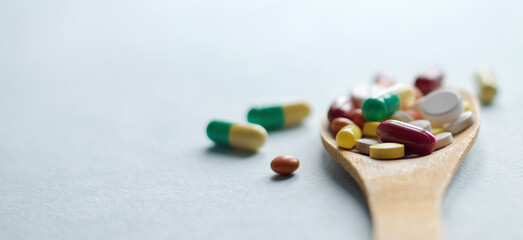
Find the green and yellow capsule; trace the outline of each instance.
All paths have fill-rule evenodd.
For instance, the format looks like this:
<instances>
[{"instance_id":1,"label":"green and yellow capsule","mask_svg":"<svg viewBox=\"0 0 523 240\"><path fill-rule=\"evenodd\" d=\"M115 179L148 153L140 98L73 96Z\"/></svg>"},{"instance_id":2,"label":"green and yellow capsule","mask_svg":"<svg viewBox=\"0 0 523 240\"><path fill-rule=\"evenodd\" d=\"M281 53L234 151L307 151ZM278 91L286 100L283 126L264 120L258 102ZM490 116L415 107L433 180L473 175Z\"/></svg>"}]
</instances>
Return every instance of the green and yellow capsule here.
<instances>
[{"instance_id":1,"label":"green and yellow capsule","mask_svg":"<svg viewBox=\"0 0 523 240\"><path fill-rule=\"evenodd\" d=\"M401 83L397 83L391 87L386 90L386 92L377 97L372 97L365 100L362 106L362 110L364 118L368 121L379 122L391 116L398 110L402 109L406 109L413 105L416 99L416 94L413 86L408 84Z\"/></svg>"},{"instance_id":2,"label":"green and yellow capsule","mask_svg":"<svg viewBox=\"0 0 523 240\"><path fill-rule=\"evenodd\" d=\"M256 151L265 143L268 134L266 130L261 126L256 124L244 123L234 123L222 121L218 121L214 120L209 123L206 131L209 138L217 144L247 150Z\"/></svg>"},{"instance_id":3,"label":"green and yellow capsule","mask_svg":"<svg viewBox=\"0 0 523 240\"><path fill-rule=\"evenodd\" d=\"M310 109L309 105L305 102L297 102L293 103L284 104L279 106L269 106L265 107L253 108L249 111L247 116L248 122L258 124L269 130L282 128L294 126L300 124L310 113Z\"/></svg>"},{"instance_id":4,"label":"green and yellow capsule","mask_svg":"<svg viewBox=\"0 0 523 240\"><path fill-rule=\"evenodd\" d=\"M477 84L479 88L479 96L481 103L486 105L491 104L491 103L494 99L497 93L497 84L496 79L493 73L490 69L482 69L477 72L476 76Z\"/></svg>"}]
</instances>

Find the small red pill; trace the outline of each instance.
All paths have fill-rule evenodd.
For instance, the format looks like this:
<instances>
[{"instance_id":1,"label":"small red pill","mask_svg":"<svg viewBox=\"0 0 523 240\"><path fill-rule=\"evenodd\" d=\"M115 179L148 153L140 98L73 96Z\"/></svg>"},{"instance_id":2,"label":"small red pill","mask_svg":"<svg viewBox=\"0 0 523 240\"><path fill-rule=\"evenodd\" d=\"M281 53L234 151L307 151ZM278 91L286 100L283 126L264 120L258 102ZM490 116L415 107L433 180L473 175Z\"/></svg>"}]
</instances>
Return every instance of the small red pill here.
<instances>
[{"instance_id":1,"label":"small red pill","mask_svg":"<svg viewBox=\"0 0 523 240\"><path fill-rule=\"evenodd\" d=\"M331 123L331 129L334 134L337 134L341 129L342 128L348 125L354 124L355 123L350 120L351 119L341 117L335 118Z\"/></svg>"},{"instance_id":2,"label":"small red pill","mask_svg":"<svg viewBox=\"0 0 523 240\"><path fill-rule=\"evenodd\" d=\"M406 150L412 153L423 155L427 155L433 152L435 148L436 142L435 137L428 131L424 129L410 124L395 120L386 120L381 123L377 128L377 134L380 141L385 143L390 142L404 144Z\"/></svg>"},{"instance_id":3,"label":"small red pill","mask_svg":"<svg viewBox=\"0 0 523 240\"><path fill-rule=\"evenodd\" d=\"M421 72L418 76L415 82L415 86L425 95L426 95L432 91L440 87L443 77L443 71L437 68L430 68Z\"/></svg>"},{"instance_id":4,"label":"small red pill","mask_svg":"<svg viewBox=\"0 0 523 240\"><path fill-rule=\"evenodd\" d=\"M271 169L275 172L279 174L284 175L292 174L299 166L299 162L298 158L290 155L281 155L283 156L279 156L272 160L271 165Z\"/></svg>"},{"instance_id":5,"label":"small red pill","mask_svg":"<svg viewBox=\"0 0 523 240\"><path fill-rule=\"evenodd\" d=\"M353 110L354 106L351 99L347 96L340 96L332 103L329 109L328 114L328 118L329 122L332 122L335 118L342 117L351 119L350 118L351 114L351 110Z\"/></svg>"}]
</instances>

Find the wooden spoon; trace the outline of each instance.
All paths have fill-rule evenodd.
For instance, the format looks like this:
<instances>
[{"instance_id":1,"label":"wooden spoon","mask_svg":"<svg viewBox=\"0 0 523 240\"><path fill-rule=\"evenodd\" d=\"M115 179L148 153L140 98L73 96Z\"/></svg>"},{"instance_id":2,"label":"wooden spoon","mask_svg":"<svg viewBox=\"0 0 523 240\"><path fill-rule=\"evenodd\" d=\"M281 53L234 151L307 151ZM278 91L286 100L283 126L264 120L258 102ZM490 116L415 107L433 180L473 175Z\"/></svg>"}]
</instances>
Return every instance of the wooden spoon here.
<instances>
[{"instance_id":1,"label":"wooden spoon","mask_svg":"<svg viewBox=\"0 0 523 240\"><path fill-rule=\"evenodd\" d=\"M477 136L480 124L480 110L477 99L471 94L464 90L460 90L461 97L469 103L475 118L475 123L464 131L456 135L453 143L426 156L394 160L376 160L354 151L338 148L333 134L330 130L329 123L326 118L322 124L321 135L324 147L331 156L356 180L366 196L372 220L374 239L382 240L387 239L399 239L403 240L410 239L442 239L442 225L440 211L442 199L444 193L461 162L472 146Z\"/></svg>"}]
</instances>

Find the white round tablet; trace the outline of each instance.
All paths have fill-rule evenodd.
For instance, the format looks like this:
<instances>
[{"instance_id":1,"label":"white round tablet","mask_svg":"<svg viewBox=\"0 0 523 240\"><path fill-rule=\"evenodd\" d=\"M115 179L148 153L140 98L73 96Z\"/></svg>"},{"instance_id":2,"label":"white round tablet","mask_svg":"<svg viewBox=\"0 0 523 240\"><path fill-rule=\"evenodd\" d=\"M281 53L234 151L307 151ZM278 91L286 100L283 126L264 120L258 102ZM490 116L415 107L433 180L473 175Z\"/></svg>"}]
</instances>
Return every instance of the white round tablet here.
<instances>
[{"instance_id":1,"label":"white round tablet","mask_svg":"<svg viewBox=\"0 0 523 240\"><path fill-rule=\"evenodd\" d=\"M433 125L440 126L454 121L459 118L461 114L464 110L464 106L460 94L456 91L448 89L441 89L432 92L426 96L421 104L421 111L425 119L430 121Z\"/></svg>"},{"instance_id":2,"label":"white round tablet","mask_svg":"<svg viewBox=\"0 0 523 240\"><path fill-rule=\"evenodd\" d=\"M427 120L417 120L409 122L408 122L409 124L420 127L430 132L432 132L431 123Z\"/></svg>"},{"instance_id":3,"label":"white round tablet","mask_svg":"<svg viewBox=\"0 0 523 240\"><path fill-rule=\"evenodd\" d=\"M463 112L459 118L448 126L445 128L453 134L457 134L461 132L473 124L475 120L474 116L471 111L465 111L467 112Z\"/></svg>"},{"instance_id":4,"label":"white round tablet","mask_svg":"<svg viewBox=\"0 0 523 240\"><path fill-rule=\"evenodd\" d=\"M453 138L451 133L449 132L445 132L435 135L436 143L435 150L442 148L452 143L453 142Z\"/></svg>"},{"instance_id":5,"label":"white round tablet","mask_svg":"<svg viewBox=\"0 0 523 240\"><path fill-rule=\"evenodd\" d=\"M398 110L400 111L396 111L391 118L392 119L399 120L404 122L408 122L413 121L412 117L411 117L406 113L404 111Z\"/></svg>"}]
</instances>

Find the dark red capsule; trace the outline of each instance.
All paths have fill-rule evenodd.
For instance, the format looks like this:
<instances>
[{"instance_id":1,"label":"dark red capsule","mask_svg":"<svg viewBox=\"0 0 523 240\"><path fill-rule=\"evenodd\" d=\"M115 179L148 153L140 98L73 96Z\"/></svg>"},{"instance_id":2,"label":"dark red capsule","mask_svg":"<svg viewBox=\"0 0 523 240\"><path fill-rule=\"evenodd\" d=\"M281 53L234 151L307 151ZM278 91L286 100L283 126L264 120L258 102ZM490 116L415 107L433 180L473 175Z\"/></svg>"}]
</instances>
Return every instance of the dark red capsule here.
<instances>
[{"instance_id":1,"label":"dark red capsule","mask_svg":"<svg viewBox=\"0 0 523 240\"><path fill-rule=\"evenodd\" d=\"M415 86L424 94L422 95L426 95L432 91L440 87L443 77L443 73L440 69L436 68L429 68L420 73L417 78L415 82Z\"/></svg>"},{"instance_id":2,"label":"dark red capsule","mask_svg":"<svg viewBox=\"0 0 523 240\"><path fill-rule=\"evenodd\" d=\"M351 112L354 108L354 106L351 99L347 96L340 96L332 103L329 109L328 114L328 118L329 122L332 122L335 118L342 117L346 118L351 119L352 114Z\"/></svg>"},{"instance_id":3,"label":"dark red capsule","mask_svg":"<svg viewBox=\"0 0 523 240\"><path fill-rule=\"evenodd\" d=\"M381 142L392 142L397 143L404 144L406 150L412 153L423 155L427 155L433 152L435 148L436 141L434 136L428 131L424 129L410 124L395 120L386 120L379 124L377 128L377 136Z\"/></svg>"}]
</instances>

